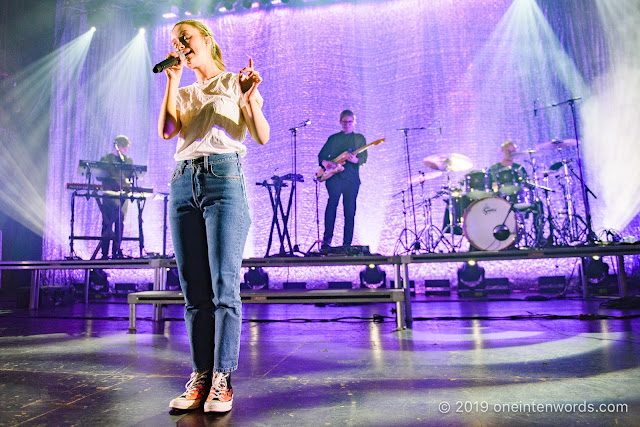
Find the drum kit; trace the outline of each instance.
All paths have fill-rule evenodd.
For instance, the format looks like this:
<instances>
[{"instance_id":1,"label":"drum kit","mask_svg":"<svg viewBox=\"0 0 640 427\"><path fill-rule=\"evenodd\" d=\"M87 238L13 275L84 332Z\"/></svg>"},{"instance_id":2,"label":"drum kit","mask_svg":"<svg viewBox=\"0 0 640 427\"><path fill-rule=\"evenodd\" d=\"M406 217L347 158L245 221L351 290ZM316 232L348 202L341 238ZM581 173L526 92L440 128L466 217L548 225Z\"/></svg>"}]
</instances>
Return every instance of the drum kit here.
<instances>
[{"instance_id":1,"label":"drum kit","mask_svg":"<svg viewBox=\"0 0 640 427\"><path fill-rule=\"evenodd\" d=\"M536 145L535 149L511 154L515 159L521 158L530 166L532 173L528 174L524 166L514 163L510 167L499 163L487 169L473 169L473 163L469 157L457 153L435 154L427 156L423 161L429 170L409 179L408 186L422 186L422 200L416 203L423 208L424 226L415 238L422 243L413 247L419 247L427 252L455 252L460 250L465 240L470 244L470 250L496 250L531 247L547 247L559 245L571 245L584 239L587 233L585 222L576 212L576 206L573 194L575 180L579 178L574 169L574 159L566 157L567 149L577 147L577 140L565 139L544 142ZM442 229L433 225L432 203L438 199L443 199L445 206ZM561 159L547 168L539 167L539 156L556 151ZM403 199L405 227L396 245L396 253L411 249L402 243L407 237L407 207ZM447 179L434 195L428 198L425 190L425 182L443 178ZM462 179L454 179L456 174L463 174ZM553 193L562 197L555 197L552 204Z\"/></svg>"}]
</instances>

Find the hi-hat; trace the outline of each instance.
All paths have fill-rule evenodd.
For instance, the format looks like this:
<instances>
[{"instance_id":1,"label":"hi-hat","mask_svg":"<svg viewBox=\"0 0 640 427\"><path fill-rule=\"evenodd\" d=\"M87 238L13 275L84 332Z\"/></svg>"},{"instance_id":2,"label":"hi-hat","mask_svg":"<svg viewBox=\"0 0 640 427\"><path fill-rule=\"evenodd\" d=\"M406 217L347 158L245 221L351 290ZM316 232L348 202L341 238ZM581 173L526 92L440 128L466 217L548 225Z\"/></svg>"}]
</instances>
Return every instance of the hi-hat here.
<instances>
[{"instance_id":1,"label":"hi-hat","mask_svg":"<svg viewBox=\"0 0 640 427\"><path fill-rule=\"evenodd\" d=\"M553 139L553 140L540 143L536 145L536 150L552 150L556 149L576 147L578 142L574 139Z\"/></svg>"},{"instance_id":2,"label":"hi-hat","mask_svg":"<svg viewBox=\"0 0 640 427\"><path fill-rule=\"evenodd\" d=\"M540 178L543 179L548 177L552 177L559 176L560 174L560 170L555 170L551 169L553 170L538 171L536 175Z\"/></svg>"},{"instance_id":3,"label":"hi-hat","mask_svg":"<svg viewBox=\"0 0 640 427\"><path fill-rule=\"evenodd\" d=\"M433 171L421 172L420 171L418 175L412 177L408 182L409 184L413 185L422 183L428 180L430 180L439 177L444 173L442 171Z\"/></svg>"},{"instance_id":4,"label":"hi-hat","mask_svg":"<svg viewBox=\"0 0 640 427\"><path fill-rule=\"evenodd\" d=\"M469 170L474 166L471 159L464 155L455 153L451 153L447 154L434 154L426 157L423 161L426 166L432 169L440 171L449 171L453 172Z\"/></svg>"}]
</instances>

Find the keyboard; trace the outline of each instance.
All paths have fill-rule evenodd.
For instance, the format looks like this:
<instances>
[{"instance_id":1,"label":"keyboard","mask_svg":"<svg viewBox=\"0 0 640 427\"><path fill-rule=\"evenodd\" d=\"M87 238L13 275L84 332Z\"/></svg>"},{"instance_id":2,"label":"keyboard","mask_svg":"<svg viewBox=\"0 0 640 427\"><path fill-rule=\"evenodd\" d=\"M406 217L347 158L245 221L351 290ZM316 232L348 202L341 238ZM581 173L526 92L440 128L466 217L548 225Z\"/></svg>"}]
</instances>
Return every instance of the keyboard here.
<instances>
[{"instance_id":1,"label":"keyboard","mask_svg":"<svg viewBox=\"0 0 640 427\"><path fill-rule=\"evenodd\" d=\"M66 190L82 190L90 192L118 191L119 191L119 187L116 185L110 185L92 184L90 185L86 183L66 183ZM137 187L123 187L123 191L127 192L136 193L145 193L149 194L153 193L153 188Z\"/></svg>"}]
</instances>

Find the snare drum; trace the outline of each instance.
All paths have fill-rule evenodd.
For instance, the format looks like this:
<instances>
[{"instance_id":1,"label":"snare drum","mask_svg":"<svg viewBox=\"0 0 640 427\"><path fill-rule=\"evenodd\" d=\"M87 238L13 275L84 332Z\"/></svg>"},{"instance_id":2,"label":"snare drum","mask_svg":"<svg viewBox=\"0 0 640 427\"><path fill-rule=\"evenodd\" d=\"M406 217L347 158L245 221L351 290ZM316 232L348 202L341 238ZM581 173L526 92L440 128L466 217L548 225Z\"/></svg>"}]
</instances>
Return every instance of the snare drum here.
<instances>
[{"instance_id":1,"label":"snare drum","mask_svg":"<svg viewBox=\"0 0 640 427\"><path fill-rule=\"evenodd\" d=\"M495 178L497 182L499 191L503 196L509 196L518 194L520 192L522 185L522 177L520 173L520 168L514 168L510 166L501 169L497 172Z\"/></svg>"},{"instance_id":2,"label":"snare drum","mask_svg":"<svg viewBox=\"0 0 640 427\"><path fill-rule=\"evenodd\" d=\"M519 211L528 211L534 208L535 196L534 192L530 186L525 185L521 189L517 195L509 197L507 199L514 202L514 208Z\"/></svg>"},{"instance_id":3,"label":"snare drum","mask_svg":"<svg viewBox=\"0 0 640 427\"><path fill-rule=\"evenodd\" d=\"M487 171L481 170L472 171L465 175L465 179L464 184L466 196L472 200L478 200L493 196L492 195L490 179L490 175Z\"/></svg>"},{"instance_id":4,"label":"snare drum","mask_svg":"<svg viewBox=\"0 0 640 427\"><path fill-rule=\"evenodd\" d=\"M518 227L515 212L511 210L511 204L502 198L492 197L479 200L477 200L470 204L464 214L463 221L463 231L465 236L473 247L480 250L501 250L513 244L517 237L518 233ZM503 224L509 229L509 236L504 240L499 240L494 237L494 229Z\"/></svg>"}]
</instances>

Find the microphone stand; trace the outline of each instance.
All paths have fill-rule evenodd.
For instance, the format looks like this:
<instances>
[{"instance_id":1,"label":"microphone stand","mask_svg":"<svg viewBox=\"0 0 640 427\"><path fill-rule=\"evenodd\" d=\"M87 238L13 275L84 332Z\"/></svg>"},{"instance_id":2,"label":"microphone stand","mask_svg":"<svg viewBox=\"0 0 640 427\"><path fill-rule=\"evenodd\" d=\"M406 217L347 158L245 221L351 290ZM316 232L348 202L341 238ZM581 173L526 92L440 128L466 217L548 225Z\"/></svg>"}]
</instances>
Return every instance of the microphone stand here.
<instances>
[{"instance_id":1,"label":"microphone stand","mask_svg":"<svg viewBox=\"0 0 640 427\"><path fill-rule=\"evenodd\" d=\"M534 115L537 115L537 112L543 109L550 108L568 104L571 109L573 127L576 143L579 175L579 179L581 186L581 190L585 211L585 218L587 230L587 244L595 244L597 237L594 232L592 226L591 212L586 184L584 178L583 164L581 154L580 144L578 132L575 106L575 102L583 98L577 97L566 100L539 108L534 108Z\"/></svg>"},{"instance_id":2,"label":"microphone stand","mask_svg":"<svg viewBox=\"0 0 640 427\"><path fill-rule=\"evenodd\" d=\"M300 252L298 241L298 235L297 231L298 227L297 204L297 184L298 180L297 167L297 132L299 128L305 127L311 123L310 119L308 119L289 129L291 133L291 141L293 154L292 159L292 171L293 169L292 186L291 191L293 192L294 208L294 245L292 249L292 255L296 252Z\"/></svg>"},{"instance_id":3,"label":"microphone stand","mask_svg":"<svg viewBox=\"0 0 640 427\"><path fill-rule=\"evenodd\" d=\"M112 242L112 245L115 245L116 240L115 239L119 242L119 246L123 245L121 241L121 236L123 233L122 209L123 199L123 166L125 163L125 159L123 155L120 151L117 142L114 145L117 152L119 156L120 161L119 172L118 215L117 222L114 227L115 238ZM119 247L117 253L112 255L118 257L122 257L121 247Z\"/></svg>"},{"instance_id":4,"label":"microphone stand","mask_svg":"<svg viewBox=\"0 0 640 427\"><path fill-rule=\"evenodd\" d=\"M416 253L422 248L418 236L417 224L415 208L413 185L411 183L411 177L412 177L408 136L408 132L411 131L433 129L438 129L441 135L442 131L442 127L435 127L429 126L427 127L418 127L408 128L410 127L395 129L404 133L404 140L405 156L407 167L407 172L408 176L407 181L409 184L411 207L413 218L414 231L416 238L412 245L411 253Z\"/></svg>"}]
</instances>

